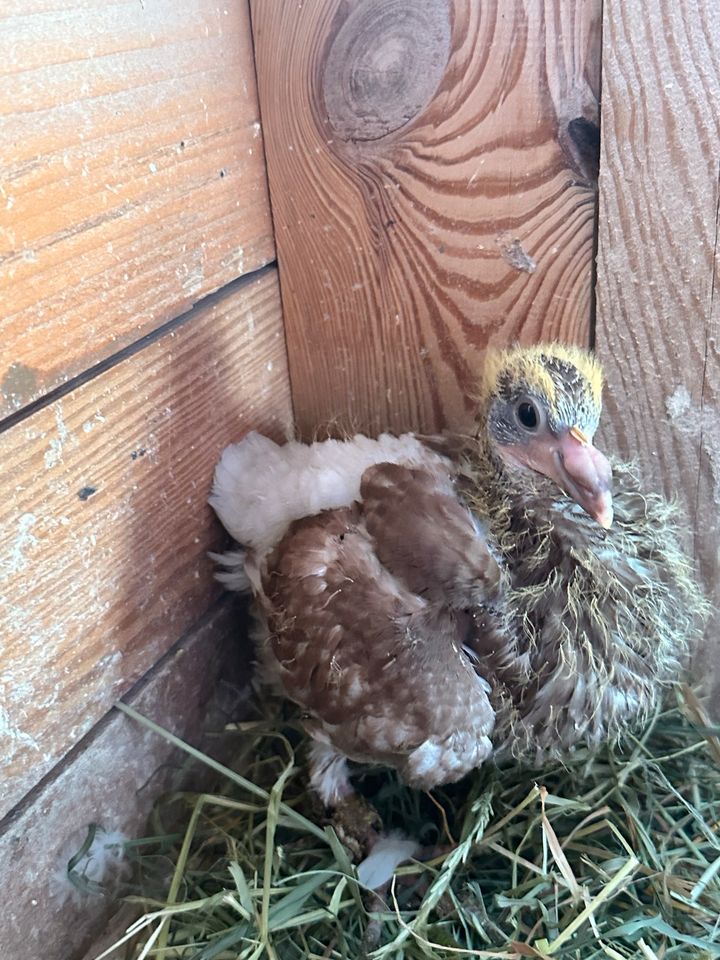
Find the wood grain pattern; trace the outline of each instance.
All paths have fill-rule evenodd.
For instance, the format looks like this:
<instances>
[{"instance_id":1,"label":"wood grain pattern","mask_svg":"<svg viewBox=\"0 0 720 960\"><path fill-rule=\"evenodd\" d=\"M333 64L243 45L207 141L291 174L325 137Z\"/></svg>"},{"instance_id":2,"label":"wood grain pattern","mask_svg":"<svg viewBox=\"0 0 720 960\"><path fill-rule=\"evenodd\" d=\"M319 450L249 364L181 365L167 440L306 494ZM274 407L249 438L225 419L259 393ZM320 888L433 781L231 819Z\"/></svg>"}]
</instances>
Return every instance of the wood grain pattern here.
<instances>
[{"instance_id":1,"label":"wood grain pattern","mask_svg":"<svg viewBox=\"0 0 720 960\"><path fill-rule=\"evenodd\" d=\"M720 603L720 354L720 291L718 287L718 233L720 113L720 35L715 4L708 0L661 0L651 6L605 0L603 36L603 109L597 298L598 306L597 347L608 374L607 409L603 434L608 447L639 458L652 485L680 498L692 524L692 545L711 598ZM718 634L717 621L708 636Z\"/></svg>"},{"instance_id":2,"label":"wood grain pattern","mask_svg":"<svg viewBox=\"0 0 720 960\"><path fill-rule=\"evenodd\" d=\"M0 826L0 884L15 892L0 924L0 956L9 960L75 960L87 944L107 929L108 913L119 906L113 897L78 891L64 876L69 858L80 850L90 823L133 837L145 835L145 823L156 797L167 791L183 789L202 790L210 771L188 767L186 759L158 736L117 711L112 711L61 765L51 782L45 784L18 815ZM222 728L238 699L237 685L234 692L229 684L243 682L237 651L238 610L226 602L216 608L181 641L127 700L134 708L222 761L229 745L211 736ZM113 890L113 880L126 879L111 875L106 881L110 893L122 895L123 890ZM93 960L102 952L99 948L91 955Z\"/></svg>"},{"instance_id":3,"label":"wood grain pattern","mask_svg":"<svg viewBox=\"0 0 720 960\"><path fill-rule=\"evenodd\" d=\"M247 4L183 0L59 0L5 0L0 9L3 54L0 71L0 414L17 409L234 279L274 258Z\"/></svg>"},{"instance_id":4,"label":"wood grain pattern","mask_svg":"<svg viewBox=\"0 0 720 960\"><path fill-rule=\"evenodd\" d=\"M588 342L597 143L600 0L483 0L376 0L269 3L258 0L252 6L258 77L296 413L305 436L330 419L367 431L461 425L471 410L479 357L488 342L534 341L541 337Z\"/></svg>"},{"instance_id":5,"label":"wood grain pattern","mask_svg":"<svg viewBox=\"0 0 720 960\"><path fill-rule=\"evenodd\" d=\"M206 503L214 465L222 447L253 427L282 439L291 427L289 388L276 270L269 270L195 311L184 324L135 355L0 435L4 495L0 507L0 616L4 638L0 656L0 816L15 804L207 607L217 592L206 551L225 540Z\"/></svg>"}]
</instances>

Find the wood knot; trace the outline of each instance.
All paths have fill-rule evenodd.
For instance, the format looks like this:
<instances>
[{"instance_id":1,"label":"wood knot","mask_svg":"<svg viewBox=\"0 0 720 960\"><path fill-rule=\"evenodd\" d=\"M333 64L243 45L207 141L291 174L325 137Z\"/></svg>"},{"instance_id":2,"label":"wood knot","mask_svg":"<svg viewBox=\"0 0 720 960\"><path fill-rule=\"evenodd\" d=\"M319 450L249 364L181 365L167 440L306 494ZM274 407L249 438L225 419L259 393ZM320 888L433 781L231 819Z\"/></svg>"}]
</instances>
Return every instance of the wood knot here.
<instances>
[{"instance_id":1,"label":"wood knot","mask_svg":"<svg viewBox=\"0 0 720 960\"><path fill-rule=\"evenodd\" d=\"M334 32L327 49L322 76L322 92L328 120L338 137L346 141L376 141L401 128L422 112L434 95L444 74L450 51L451 31L448 0L358 0Z\"/></svg>"},{"instance_id":2,"label":"wood knot","mask_svg":"<svg viewBox=\"0 0 720 960\"><path fill-rule=\"evenodd\" d=\"M585 182L589 185L596 184L599 174L600 152L600 129L597 123L583 116L579 116L569 121L566 127L565 136L560 136L560 143L571 164Z\"/></svg>"}]
</instances>

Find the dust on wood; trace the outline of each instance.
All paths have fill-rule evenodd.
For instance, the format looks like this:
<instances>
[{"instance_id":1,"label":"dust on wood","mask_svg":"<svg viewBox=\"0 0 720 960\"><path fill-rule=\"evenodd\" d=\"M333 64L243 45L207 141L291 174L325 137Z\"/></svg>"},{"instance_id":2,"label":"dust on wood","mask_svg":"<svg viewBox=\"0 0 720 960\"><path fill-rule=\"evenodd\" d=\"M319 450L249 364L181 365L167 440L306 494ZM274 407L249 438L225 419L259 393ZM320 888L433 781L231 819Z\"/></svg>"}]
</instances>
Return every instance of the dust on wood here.
<instances>
[{"instance_id":1,"label":"dust on wood","mask_svg":"<svg viewBox=\"0 0 720 960\"><path fill-rule=\"evenodd\" d=\"M597 162L600 1L546 0L534 3L458 0L316 0L312 3L257 3L252 6L258 75L296 413L305 436L327 420L370 431L462 425L471 411L480 355L488 342L534 341L542 337L588 342Z\"/></svg>"},{"instance_id":2,"label":"dust on wood","mask_svg":"<svg viewBox=\"0 0 720 960\"><path fill-rule=\"evenodd\" d=\"M3 464L4 494L0 508L0 619L4 628L0 656L0 816L16 803L206 609L217 591L206 551L224 541L206 503L214 465L222 447L254 427L280 439L291 429L289 387L276 271L272 270L219 298L214 305L198 308L183 326L0 436L0 460Z\"/></svg>"},{"instance_id":3,"label":"dust on wood","mask_svg":"<svg viewBox=\"0 0 720 960\"><path fill-rule=\"evenodd\" d=\"M255 83L247 3L208 4L201 0L166 0L63 4L68 9L11 0L2 4L3 78L0 96L2 171L0 185L0 415L18 409L235 278L271 260L274 255Z\"/></svg>"},{"instance_id":4,"label":"dust on wood","mask_svg":"<svg viewBox=\"0 0 720 960\"><path fill-rule=\"evenodd\" d=\"M715 3L666 0L642 8L616 0L605 0L603 36L603 109L597 298L598 307L597 346L608 375L607 408L603 432L608 447L641 461L649 483L679 498L690 519L692 546L712 600L720 604L720 433L716 425L720 408L720 292L718 288L718 193L720 125L720 34ZM708 635L717 635L718 622Z\"/></svg>"}]
</instances>

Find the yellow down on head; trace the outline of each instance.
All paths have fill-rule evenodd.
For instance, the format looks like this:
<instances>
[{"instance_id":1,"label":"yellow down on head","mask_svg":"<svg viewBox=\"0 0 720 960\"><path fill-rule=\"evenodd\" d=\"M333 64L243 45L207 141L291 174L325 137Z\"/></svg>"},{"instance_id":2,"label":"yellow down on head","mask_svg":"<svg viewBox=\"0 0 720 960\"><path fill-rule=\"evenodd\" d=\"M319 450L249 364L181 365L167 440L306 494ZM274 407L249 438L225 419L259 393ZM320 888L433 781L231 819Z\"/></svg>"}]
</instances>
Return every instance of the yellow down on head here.
<instances>
[{"instance_id":1,"label":"yellow down on head","mask_svg":"<svg viewBox=\"0 0 720 960\"><path fill-rule=\"evenodd\" d=\"M499 380L508 378L521 384L531 392L546 397L551 405L556 400L556 384L543 362L543 357L555 357L573 365L587 381L594 402L600 407L603 382L602 368L596 358L588 351L576 346L557 343L546 343L527 347L517 346L503 350L489 349L486 355L481 385L481 397L487 400L497 393Z\"/></svg>"}]
</instances>

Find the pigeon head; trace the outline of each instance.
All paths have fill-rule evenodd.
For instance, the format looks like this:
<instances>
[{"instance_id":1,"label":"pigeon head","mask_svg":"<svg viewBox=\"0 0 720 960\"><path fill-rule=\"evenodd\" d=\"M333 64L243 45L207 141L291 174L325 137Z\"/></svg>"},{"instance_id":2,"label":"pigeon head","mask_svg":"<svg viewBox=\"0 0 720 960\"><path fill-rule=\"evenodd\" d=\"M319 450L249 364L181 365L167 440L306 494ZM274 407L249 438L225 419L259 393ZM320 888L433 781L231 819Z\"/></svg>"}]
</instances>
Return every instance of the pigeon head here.
<instances>
[{"instance_id":1,"label":"pigeon head","mask_svg":"<svg viewBox=\"0 0 720 960\"><path fill-rule=\"evenodd\" d=\"M517 484L527 483L527 471L547 477L566 495L574 500L603 527L609 528L612 523L611 467L605 456L593 446L593 438L600 420L603 376L599 363L590 353L579 348L557 344L548 344L493 352L487 356L482 389L482 417L491 451Z\"/></svg>"}]
</instances>

